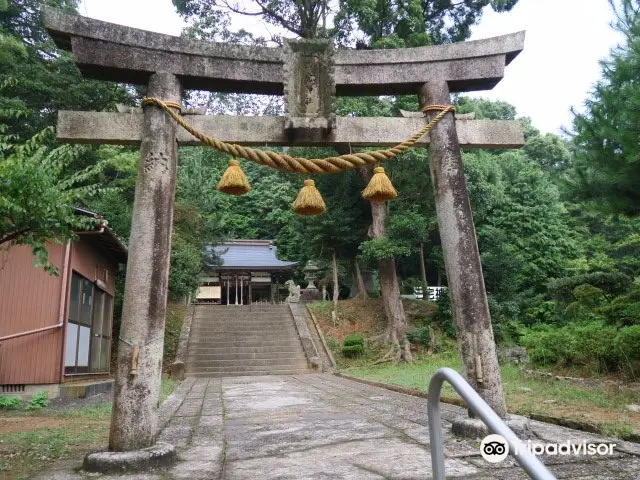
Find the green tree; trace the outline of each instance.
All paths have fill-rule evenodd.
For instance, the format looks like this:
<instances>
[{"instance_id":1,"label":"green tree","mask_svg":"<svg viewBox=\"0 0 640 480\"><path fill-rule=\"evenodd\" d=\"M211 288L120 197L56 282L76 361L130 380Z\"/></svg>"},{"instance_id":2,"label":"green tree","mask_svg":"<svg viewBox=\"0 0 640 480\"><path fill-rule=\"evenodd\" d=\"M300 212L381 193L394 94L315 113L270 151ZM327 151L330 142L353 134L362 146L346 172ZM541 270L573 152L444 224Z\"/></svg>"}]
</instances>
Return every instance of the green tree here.
<instances>
[{"instance_id":1,"label":"green tree","mask_svg":"<svg viewBox=\"0 0 640 480\"><path fill-rule=\"evenodd\" d=\"M334 33L344 45L355 43L364 47L385 48L398 48L463 41L470 36L470 28L479 21L484 7L489 6L495 11L501 12L509 11L519 0L478 0L458 1L448 0L402 1L364 0L340 0L335 20L336 27Z\"/></svg>"},{"instance_id":2,"label":"green tree","mask_svg":"<svg viewBox=\"0 0 640 480\"><path fill-rule=\"evenodd\" d=\"M53 130L48 129L21 144L8 144L6 135L0 135L0 248L9 248L15 245L27 245L31 247L37 263L51 273L56 273L56 268L49 262L45 245L47 241L62 242L75 238L74 231L90 229L97 222L89 217L77 215L73 207L79 205L104 191L103 187L96 181L104 168L108 165L108 160L79 171L70 171L69 166L82 151L81 147L63 146L52 148L48 146ZM0 124L0 132L4 125Z\"/></svg>"},{"instance_id":3,"label":"green tree","mask_svg":"<svg viewBox=\"0 0 640 480\"><path fill-rule=\"evenodd\" d=\"M58 50L45 31L41 11L44 5L55 7L69 13L77 13L77 0L6 0L0 3L0 69L0 81L10 78L16 80L0 92L0 110L9 109L23 111L22 115L6 121L8 132L16 135L25 140L46 127L55 125L58 110L84 110L101 111L118 103L132 104L132 99L127 90L112 83L84 79L77 68L71 54Z\"/></svg>"},{"instance_id":4,"label":"green tree","mask_svg":"<svg viewBox=\"0 0 640 480\"><path fill-rule=\"evenodd\" d=\"M588 200L603 200L612 210L640 215L640 130L640 84L638 80L640 68L640 5L634 0L622 0L617 12L618 16L617 28L624 36L624 43L612 51L609 59L602 62L602 78L595 86L585 103L586 111L575 115L573 126L576 134L573 140L576 155L573 186L575 193Z\"/></svg>"}]
</instances>

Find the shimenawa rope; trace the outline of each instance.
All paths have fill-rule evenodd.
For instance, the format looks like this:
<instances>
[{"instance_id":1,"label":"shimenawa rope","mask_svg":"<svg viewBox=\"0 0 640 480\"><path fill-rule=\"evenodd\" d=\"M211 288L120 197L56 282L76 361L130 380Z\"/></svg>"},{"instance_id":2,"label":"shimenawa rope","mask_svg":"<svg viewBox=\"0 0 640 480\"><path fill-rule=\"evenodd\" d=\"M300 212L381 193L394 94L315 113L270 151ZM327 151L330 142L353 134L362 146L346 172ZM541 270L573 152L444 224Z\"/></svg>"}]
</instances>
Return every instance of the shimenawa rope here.
<instances>
[{"instance_id":1,"label":"shimenawa rope","mask_svg":"<svg viewBox=\"0 0 640 480\"><path fill-rule=\"evenodd\" d=\"M154 97L144 97L142 104L144 106L154 104L162 109L187 131L202 142L222 152L282 171L296 173L317 174L334 173L370 164L375 164L381 161L391 159L416 144L418 140L434 127L447 113L455 111L455 107L451 105L429 105L422 109L423 112L432 111L441 111L433 119L412 136L395 146L387 149L328 157L321 159L310 159L299 157L293 157L288 155L266 150L261 150L230 143L224 142L200 132L185 122L183 118L173 110L181 111L181 105L175 102L166 102Z\"/></svg>"}]
</instances>

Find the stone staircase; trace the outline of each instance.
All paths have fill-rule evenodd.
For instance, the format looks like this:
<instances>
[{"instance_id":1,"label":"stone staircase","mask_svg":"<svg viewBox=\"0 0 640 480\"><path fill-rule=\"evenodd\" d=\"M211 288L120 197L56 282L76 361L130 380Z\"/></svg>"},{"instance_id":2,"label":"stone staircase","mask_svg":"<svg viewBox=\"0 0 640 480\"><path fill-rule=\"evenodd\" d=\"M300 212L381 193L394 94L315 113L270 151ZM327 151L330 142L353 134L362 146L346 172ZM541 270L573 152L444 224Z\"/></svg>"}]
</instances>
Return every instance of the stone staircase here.
<instances>
[{"instance_id":1,"label":"stone staircase","mask_svg":"<svg viewBox=\"0 0 640 480\"><path fill-rule=\"evenodd\" d=\"M310 369L288 305L217 306L213 305L196 305L192 323L185 365L186 376L209 377L252 375L289 374L310 373Z\"/></svg>"}]
</instances>

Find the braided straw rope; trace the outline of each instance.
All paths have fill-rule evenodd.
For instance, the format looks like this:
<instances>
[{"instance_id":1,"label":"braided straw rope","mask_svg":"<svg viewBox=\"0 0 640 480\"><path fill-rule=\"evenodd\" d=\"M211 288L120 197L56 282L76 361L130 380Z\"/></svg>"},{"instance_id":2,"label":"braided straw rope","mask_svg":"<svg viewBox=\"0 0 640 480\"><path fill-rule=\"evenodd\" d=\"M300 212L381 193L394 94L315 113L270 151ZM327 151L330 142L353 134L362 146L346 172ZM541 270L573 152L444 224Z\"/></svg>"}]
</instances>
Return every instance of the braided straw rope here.
<instances>
[{"instance_id":1,"label":"braided straw rope","mask_svg":"<svg viewBox=\"0 0 640 480\"><path fill-rule=\"evenodd\" d=\"M165 102L154 97L144 97L142 106L154 104L161 108L189 133L205 144L225 153L276 169L287 172L311 174L337 173L344 170L356 168L369 164L375 164L381 161L391 159L416 144L418 140L434 127L447 113L455 110L454 105L431 105L424 108L423 112L439 110L441 112L415 134L396 146L387 149L336 156L319 159L310 159L299 157L295 157L271 151L261 150L221 141L198 131L184 121L182 117L172 109L181 111L181 106L175 102Z\"/></svg>"}]
</instances>

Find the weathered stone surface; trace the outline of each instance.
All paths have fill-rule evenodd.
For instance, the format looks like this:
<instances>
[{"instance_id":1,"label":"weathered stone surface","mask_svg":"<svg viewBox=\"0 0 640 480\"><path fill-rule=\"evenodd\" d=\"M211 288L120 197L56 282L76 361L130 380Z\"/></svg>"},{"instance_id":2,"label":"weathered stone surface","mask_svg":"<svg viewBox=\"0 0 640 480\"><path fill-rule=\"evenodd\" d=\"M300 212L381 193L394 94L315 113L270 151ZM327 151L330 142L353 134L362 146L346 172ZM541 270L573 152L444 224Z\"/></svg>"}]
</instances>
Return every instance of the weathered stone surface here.
<instances>
[{"instance_id":1,"label":"weathered stone surface","mask_svg":"<svg viewBox=\"0 0 640 480\"><path fill-rule=\"evenodd\" d=\"M400 117L409 118L423 118L424 116L423 112L417 111L410 111L399 109ZM476 115L474 111L469 113L463 113L465 114L458 113L454 113L454 117L456 121L461 120L475 120Z\"/></svg>"},{"instance_id":2,"label":"weathered stone surface","mask_svg":"<svg viewBox=\"0 0 640 480\"><path fill-rule=\"evenodd\" d=\"M529 363L529 357L526 347L513 347L511 348L504 348L499 351L499 358L501 362L507 362L517 364L525 364Z\"/></svg>"},{"instance_id":3,"label":"weathered stone surface","mask_svg":"<svg viewBox=\"0 0 640 480\"><path fill-rule=\"evenodd\" d=\"M430 132L429 165L435 196L436 210L451 301L453 317L466 380L501 418L506 416L506 408L482 269L462 160L460 145L457 141L456 124L452 114L448 112ZM420 106L451 104L450 93L446 81L439 80L424 84L420 92ZM433 118L437 112L429 112L429 118Z\"/></svg>"},{"instance_id":4,"label":"weathered stone surface","mask_svg":"<svg viewBox=\"0 0 640 480\"><path fill-rule=\"evenodd\" d=\"M124 452L98 452L89 454L84 458L83 467L84 471L112 474L131 472L147 472L155 468L164 467L172 465L176 462L176 451L174 446L166 443L159 443L146 449Z\"/></svg>"},{"instance_id":5,"label":"weathered stone surface","mask_svg":"<svg viewBox=\"0 0 640 480\"><path fill-rule=\"evenodd\" d=\"M158 429L158 400L160 387L173 212L173 204L177 167L177 144L175 140L175 125L157 108L146 107L143 124L144 140L141 144L141 159L137 176L125 287L115 383L114 401L110 433L109 450L119 452L144 449L153 445ZM181 102L181 86L174 74L156 73L150 78L149 93L177 102Z\"/></svg>"},{"instance_id":6,"label":"weathered stone surface","mask_svg":"<svg viewBox=\"0 0 640 480\"><path fill-rule=\"evenodd\" d=\"M189 378L176 389L183 403L189 403L191 390L198 395L204 391L203 410L196 419L197 427L172 426L174 418L162 433L162 437L172 437L178 447L178 464L156 472L122 476L104 476L100 478L151 480L189 479L317 479L340 478L355 479L432 479L428 429L426 425L426 399L398 393L331 375L308 374L295 376L230 377L214 381L202 377L188 385ZM558 478L606 479L610 480L640 478L640 445L547 424L531 421L529 434L521 440L557 443L569 440L573 442L616 443L614 455L599 457L543 455L542 460ZM465 414L462 408L442 404L446 478L501 479L508 480L529 478L511 457L498 464L489 464L480 456L478 440L454 437L450 430L452 420ZM74 470L75 465L62 462L38 478L61 480L87 478ZM216 408L217 402L223 402L225 415L208 411L206 405Z\"/></svg>"},{"instance_id":7,"label":"weathered stone surface","mask_svg":"<svg viewBox=\"0 0 640 480\"><path fill-rule=\"evenodd\" d=\"M185 362L187 354L189 338L195 310L195 306L191 306L188 311L185 317L181 331L176 352L175 360L171 366L171 376L179 380L184 380L185 376Z\"/></svg>"},{"instance_id":8,"label":"weathered stone surface","mask_svg":"<svg viewBox=\"0 0 640 480\"><path fill-rule=\"evenodd\" d=\"M333 100L335 93L333 65L333 43L327 39L289 39L285 41L283 52L284 63L283 68L283 89L286 120L285 125L288 137L293 140L301 133L316 130L313 134L322 137L326 136L335 126L335 116L333 112Z\"/></svg>"},{"instance_id":9,"label":"weathered stone surface","mask_svg":"<svg viewBox=\"0 0 640 480\"><path fill-rule=\"evenodd\" d=\"M185 88L248 93L282 94L284 90L283 49L229 45L204 42L145 31L45 9L45 26L59 47L72 50L82 74L90 77L121 82L145 84L152 72L163 70L179 76ZM451 92L491 89L503 76L505 66L523 49L524 31L509 35L464 43L404 49L359 51L343 49L335 53L335 85L337 95L414 94L422 83L436 79L447 80Z\"/></svg>"},{"instance_id":10,"label":"weathered stone surface","mask_svg":"<svg viewBox=\"0 0 640 480\"><path fill-rule=\"evenodd\" d=\"M320 358L317 349L307 325L307 317L308 313L306 307L298 303L290 303L289 306L291 313L294 319L294 323L302 344L304 352L311 367L317 370L321 367Z\"/></svg>"},{"instance_id":11,"label":"weathered stone surface","mask_svg":"<svg viewBox=\"0 0 640 480\"><path fill-rule=\"evenodd\" d=\"M285 133L285 117L206 116L194 115L187 118L187 122L195 128L230 143L258 146L270 145L345 146L393 146L403 141L424 126L425 118L364 117L360 118L336 117L336 129L326 138L320 136L300 137L291 142ZM83 112L59 111L57 134L57 140L74 143L138 144L142 137L142 115L136 113ZM466 148L518 148L524 144L522 125L519 121L481 120L457 120L456 125L459 144ZM200 141L179 127L176 140L182 145L201 145ZM427 146L430 138L426 134L416 145Z\"/></svg>"}]
</instances>

